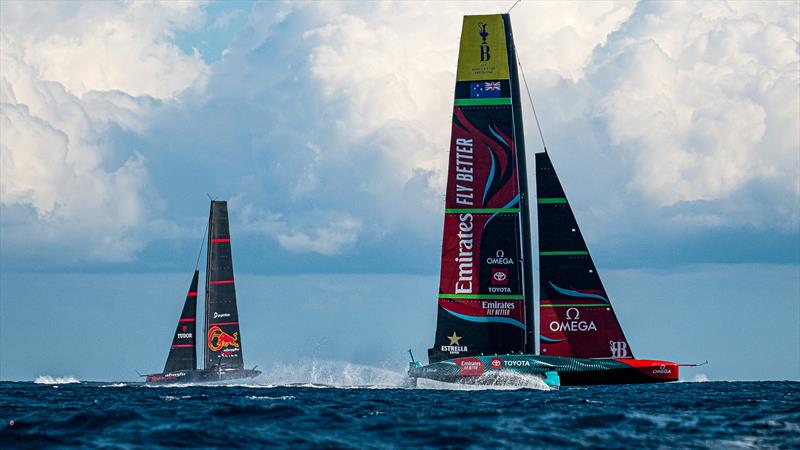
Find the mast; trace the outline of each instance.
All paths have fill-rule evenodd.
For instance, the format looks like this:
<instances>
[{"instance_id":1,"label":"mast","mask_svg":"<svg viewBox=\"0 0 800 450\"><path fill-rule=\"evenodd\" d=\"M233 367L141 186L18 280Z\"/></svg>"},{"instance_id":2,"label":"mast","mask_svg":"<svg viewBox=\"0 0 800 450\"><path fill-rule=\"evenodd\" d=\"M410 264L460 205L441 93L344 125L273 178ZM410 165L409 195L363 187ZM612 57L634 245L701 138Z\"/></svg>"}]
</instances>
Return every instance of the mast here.
<instances>
[{"instance_id":1,"label":"mast","mask_svg":"<svg viewBox=\"0 0 800 450\"><path fill-rule=\"evenodd\" d=\"M212 199L209 214L209 219L207 225L207 260L205 272L205 295L204 318L204 329L203 340L205 343L209 328L208 310L209 312L210 294L209 285L211 261L211 248L210 243L213 232L213 201ZM204 345L204 369L209 369L208 361L210 357L208 345Z\"/></svg>"},{"instance_id":2,"label":"mast","mask_svg":"<svg viewBox=\"0 0 800 450\"><path fill-rule=\"evenodd\" d=\"M511 96L512 100L514 132L514 138L516 145L519 182L521 235L522 245L521 251L523 278L523 287L526 322L525 345L524 353L535 354L536 337L533 278L532 261L532 247L529 204L529 188L527 178L527 170L524 137L524 123L521 111L521 106L516 53L511 24L509 15L504 13L503 17L508 45L508 54Z\"/></svg>"}]
</instances>

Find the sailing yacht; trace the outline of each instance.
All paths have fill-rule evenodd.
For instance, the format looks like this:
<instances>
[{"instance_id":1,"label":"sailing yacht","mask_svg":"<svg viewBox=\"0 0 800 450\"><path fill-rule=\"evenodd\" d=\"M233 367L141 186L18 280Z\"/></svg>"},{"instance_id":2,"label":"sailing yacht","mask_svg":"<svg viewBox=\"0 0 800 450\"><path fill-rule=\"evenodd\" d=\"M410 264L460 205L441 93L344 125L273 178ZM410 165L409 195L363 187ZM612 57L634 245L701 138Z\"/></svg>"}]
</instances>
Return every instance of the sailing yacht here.
<instances>
[{"instance_id":1,"label":"sailing yacht","mask_svg":"<svg viewBox=\"0 0 800 450\"><path fill-rule=\"evenodd\" d=\"M178 323L163 372L155 374L144 375L147 383L168 383L207 382L257 377L261 372L257 370L244 368L243 350L235 290L227 202L212 200L208 223L205 295L204 367L198 370L196 346L196 319L199 270L195 270Z\"/></svg>"},{"instance_id":2,"label":"sailing yacht","mask_svg":"<svg viewBox=\"0 0 800 450\"><path fill-rule=\"evenodd\" d=\"M495 383L499 377L508 373L538 375L551 385L571 385L666 382L679 380L679 365L668 361L636 359L618 321L547 151L535 154L536 198L538 221L539 300L535 299L527 174L517 61L509 14L464 16L458 61L446 197L435 344L428 351L428 366L412 359L408 374L411 379L425 378L448 382Z\"/></svg>"}]
</instances>

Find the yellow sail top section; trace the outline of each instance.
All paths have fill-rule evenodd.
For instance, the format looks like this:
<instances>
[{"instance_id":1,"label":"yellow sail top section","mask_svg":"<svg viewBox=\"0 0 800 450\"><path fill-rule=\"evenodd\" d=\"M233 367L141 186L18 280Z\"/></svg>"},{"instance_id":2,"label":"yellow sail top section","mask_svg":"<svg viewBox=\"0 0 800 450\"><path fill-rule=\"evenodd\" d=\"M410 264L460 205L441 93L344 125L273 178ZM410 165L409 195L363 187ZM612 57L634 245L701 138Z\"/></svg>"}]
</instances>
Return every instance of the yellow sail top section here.
<instances>
[{"instance_id":1,"label":"yellow sail top section","mask_svg":"<svg viewBox=\"0 0 800 450\"><path fill-rule=\"evenodd\" d=\"M505 80L509 78L509 73L504 25L502 15L492 15L464 16L459 54L457 73L457 81Z\"/></svg>"}]
</instances>

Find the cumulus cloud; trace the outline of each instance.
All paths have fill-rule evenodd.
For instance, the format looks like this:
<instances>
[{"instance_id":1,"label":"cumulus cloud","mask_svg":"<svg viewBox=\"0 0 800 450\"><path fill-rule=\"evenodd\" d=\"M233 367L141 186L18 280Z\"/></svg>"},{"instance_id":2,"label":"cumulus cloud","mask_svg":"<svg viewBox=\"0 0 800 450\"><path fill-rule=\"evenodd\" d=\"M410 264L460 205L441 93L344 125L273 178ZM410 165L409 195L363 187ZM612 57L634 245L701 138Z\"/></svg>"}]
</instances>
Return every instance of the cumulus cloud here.
<instances>
[{"instance_id":1,"label":"cumulus cloud","mask_svg":"<svg viewBox=\"0 0 800 450\"><path fill-rule=\"evenodd\" d=\"M192 25L198 18L197 8L184 3L167 2L163 4L123 3L82 4L4 2L0 39L0 158L0 205L3 209L4 236L14 235L14 239L4 239L4 249L35 254L46 248L53 250L49 259L68 263L87 260L122 261L131 259L148 241L140 228L163 222L148 211L158 204L158 196L147 187L150 180L144 155L135 148L114 148L108 145L107 131L114 128L142 133L146 128L160 99L168 100L191 87L201 86L207 69L198 55L185 55L167 40L175 30Z\"/></svg>"},{"instance_id":2,"label":"cumulus cloud","mask_svg":"<svg viewBox=\"0 0 800 450\"><path fill-rule=\"evenodd\" d=\"M186 200L209 192L231 200L233 224L253 240L269 241L268 251L368 260L374 250L387 248L415 267L439 240L457 54L462 15L505 11L513 1L492 3L377 3L366 9L355 3L254 3L245 25L238 8L211 16L197 3L103 3L98 6L5 7L3 17L3 117L15 141L3 137L3 204L30 208L39 225L60 214L80 220L71 192L87 190L85 179L94 180L87 204L100 205L122 198L136 214L96 218L84 210L84 226L101 222L98 234L133 243L124 253L130 258L148 241L131 238L156 223L171 237L180 231L168 223L199 218ZM639 225L710 230L734 226L797 228L798 174L798 27L796 2L766 8L757 3L522 2L512 12L515 38L558 169L573 181L567 189L588 225L587 235L592 241L642 212ZM199 37L234 21L243 27L224 50L222 59L206 65L197 51L182 52L173 43L186 32ZM529 154L538 148L532 116L524 109ZM118 178L130 180L126 193L114 189Z\"/></svg>"},{"instance_id":3,"label":"cumulus cloud","mask_svg":"<svg viewBox=\"0 0 800 450\"><path fill-rule=\"evenodd\" d=\"M637 12L597 55L586 83L594 84L598 99L598 114L606 120L611 141L633 159L635 168L630 185L664 206L683 201L723 199L754 180L779 180L795 200L799 143L797 121L800 116L800 97L798 93L798 7L796 3L776 4L769 8L743 2L696 4L672 2L640 4Z\"/></svg>"},{"instance_id":4,"label":"cumulus cloud","mask_svg":"<svg viewBox=\"0 0 800 450\"><path fill-rule=\"evenodd\" d=\"M348 216L343 216L331 220L323 226L315 227L311 232L294 231L284 234L280 234L276 237L281 246L291 252L312 252L328 256L339 254L345 248L355 243L362 226L361 220Z\"/></svg>"}]
</instances>

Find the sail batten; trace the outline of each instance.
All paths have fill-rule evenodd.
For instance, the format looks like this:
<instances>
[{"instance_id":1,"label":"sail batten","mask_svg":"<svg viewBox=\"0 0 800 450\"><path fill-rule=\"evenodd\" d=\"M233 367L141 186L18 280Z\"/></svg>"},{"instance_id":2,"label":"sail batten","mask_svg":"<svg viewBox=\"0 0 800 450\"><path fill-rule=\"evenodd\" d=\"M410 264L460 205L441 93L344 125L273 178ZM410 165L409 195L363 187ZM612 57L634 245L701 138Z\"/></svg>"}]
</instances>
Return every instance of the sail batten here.
<instances>
[{"instance_id":1,"label":"sail batten","mask_svg":"<svg viewBox=\"0 0 800 450\"><path fill-rule=\"evenodd\" d=\"M471 355L519 353L524 350L526 337L526 298L523 288L525 258L522 249L523 225L520 218L526 207L527 190L520 183L520 156L521 122L514 117L518 95L513 54L513 44L508 17L504 15L465 16L462 31L454 102L446 197L436 335L434 345L429 351L429 360L434 361Z\"/></svg>"}]
</instances>

